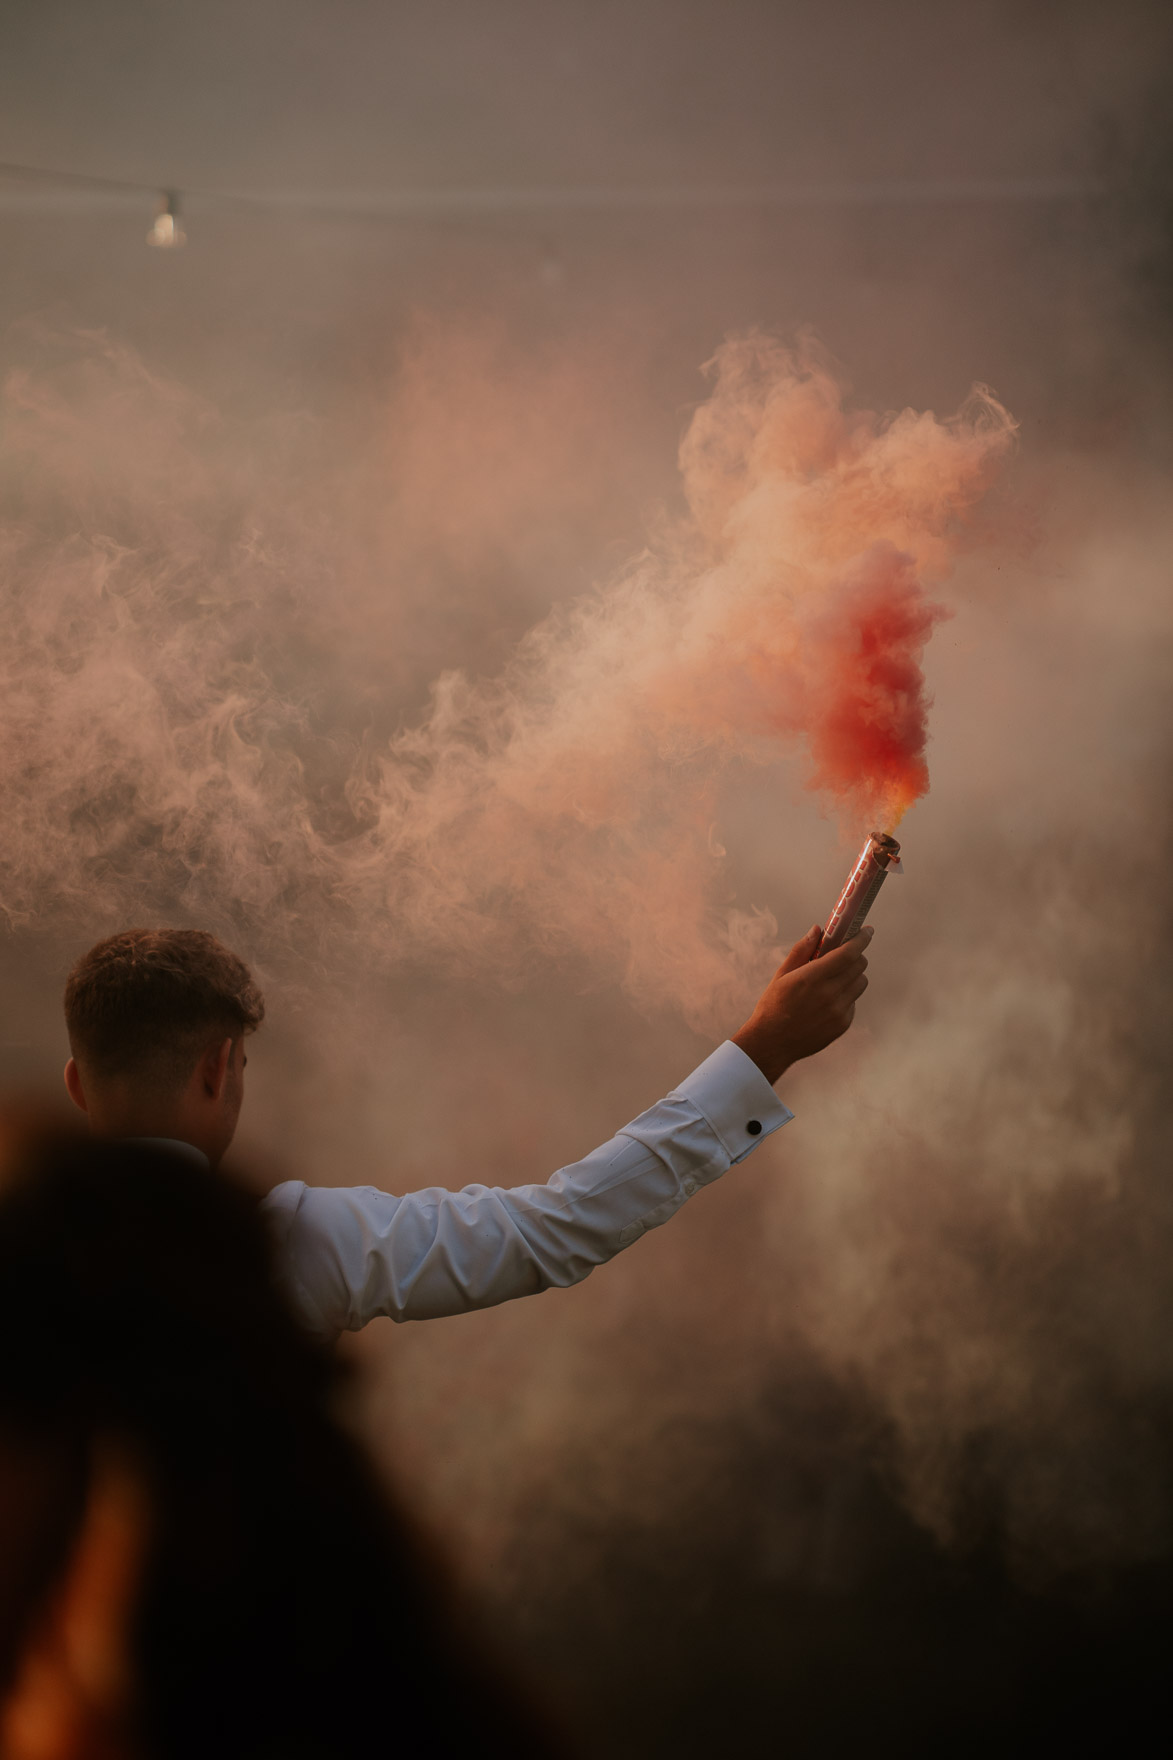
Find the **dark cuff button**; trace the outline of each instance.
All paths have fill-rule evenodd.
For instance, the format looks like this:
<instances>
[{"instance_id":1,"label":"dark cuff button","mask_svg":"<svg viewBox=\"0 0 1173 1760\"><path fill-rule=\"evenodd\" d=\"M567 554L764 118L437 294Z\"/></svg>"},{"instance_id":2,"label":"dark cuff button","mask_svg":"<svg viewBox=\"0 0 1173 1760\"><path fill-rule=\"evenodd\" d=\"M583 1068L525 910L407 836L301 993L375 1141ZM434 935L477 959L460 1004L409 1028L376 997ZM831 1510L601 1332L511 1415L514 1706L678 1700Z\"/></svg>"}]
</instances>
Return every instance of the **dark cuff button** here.
<instances>
[{"instance_id":1,"label":"dark cuff button","mask_svg":"<svg viewBox=\"0 0 1173 1760\"><path fill-rule=\"evenodd\" d=\"M755 1136L761 1133L762 1127L761 1123L756 1119L752 1119L747 1122L746 1127L748 1133Z\"/></svg>"}]
</instances>

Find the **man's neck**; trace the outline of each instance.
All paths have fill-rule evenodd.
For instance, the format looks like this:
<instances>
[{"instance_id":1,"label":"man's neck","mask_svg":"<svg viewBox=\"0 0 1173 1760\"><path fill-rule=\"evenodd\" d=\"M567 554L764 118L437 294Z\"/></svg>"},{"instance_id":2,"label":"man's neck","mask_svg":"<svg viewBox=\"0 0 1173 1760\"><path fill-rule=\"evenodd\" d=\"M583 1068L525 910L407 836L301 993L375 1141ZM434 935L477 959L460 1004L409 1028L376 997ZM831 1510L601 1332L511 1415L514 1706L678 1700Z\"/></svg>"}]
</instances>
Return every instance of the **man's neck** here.
<instances>
[{"instance_id":1,"label":"man's neck","mask_svg":"<svg viewBox=\"0 0 1173 1760\"><path fill-rule=\"evenodd\" d=\"M233 1133L226 1126L221 1097L204 1093L198 1070L185 1087L175 1091L123 1077L101 1080L86 1080L87 1072L81 1071L75 1082L80 1085L91 1130L98 1136L108 1140L151 1139L183 1143L200 1152L213 1167L217 1165Z\"/></svg>"}]
</instances>

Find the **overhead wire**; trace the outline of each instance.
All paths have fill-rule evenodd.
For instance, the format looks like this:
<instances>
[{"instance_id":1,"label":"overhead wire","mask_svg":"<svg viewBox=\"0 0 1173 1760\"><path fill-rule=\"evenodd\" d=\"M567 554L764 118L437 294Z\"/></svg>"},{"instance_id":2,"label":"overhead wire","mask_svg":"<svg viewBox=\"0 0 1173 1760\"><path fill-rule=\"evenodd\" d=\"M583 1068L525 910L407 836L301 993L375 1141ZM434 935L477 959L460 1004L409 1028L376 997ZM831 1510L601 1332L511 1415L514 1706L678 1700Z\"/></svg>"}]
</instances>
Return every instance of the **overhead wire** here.
<instances>
[{"instance_id":1,"label":"overhead wire","mask_svg":"<svg viewBox=\"0 0 1173 1760\"><path fill-rule=\"evenodd\" d=\"M495 212L685 210L709 207L795 207L1091 200L1108 192L1103 181L1066 176L860 180L820 183L492 186L309 191L303 190L236 191L214 190L169 180L127 179L0 161L0 177L26 178L44 186L143 195L262 209L275 213L314 213L394 218L433 215L483 215Z\"/></svg>"}]
</instances>

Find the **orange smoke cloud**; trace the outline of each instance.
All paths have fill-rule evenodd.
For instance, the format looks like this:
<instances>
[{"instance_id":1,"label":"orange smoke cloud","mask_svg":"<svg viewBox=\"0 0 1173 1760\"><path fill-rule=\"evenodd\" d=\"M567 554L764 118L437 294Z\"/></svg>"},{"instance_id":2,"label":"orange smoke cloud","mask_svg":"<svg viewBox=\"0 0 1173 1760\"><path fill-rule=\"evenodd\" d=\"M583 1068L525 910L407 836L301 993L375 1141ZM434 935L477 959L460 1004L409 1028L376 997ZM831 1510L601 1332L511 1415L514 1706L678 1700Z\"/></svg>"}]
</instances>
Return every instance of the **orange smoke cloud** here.
<instances>
[{"instance_id":1,"label":"orange smoke cloud","mask_svg":"<svg viewBox=\"0 0 1173 1760\"><path fill-rule=\"evenodd\" d=\"M618 978L641 1003L672 1006L707 1025L758 981L777 932L768 911L730 901L713 829L731 776L805 747L809 782L852 835L865 820L891 823L926 787L922 650L941 611L927 595L947 574L963 538L964 516L985 490L1013 437L1010 417L982 391L951 421L909 411L885 418L844 409L842 384L817 352L756 337L726 343L712 363L713 393L696 411L680 448L686 511L606 587L557 609L527 635L496 677L441 676L424 719L386 740L346 714L347 660L396 624L371 618L371 563L352 541L353 490L330 526L331 483L311 506L298 487L276 483L205 408L110 348L62 385L24 376L6 441L25 488L25 516L0 533L9 562L0 591L1 904L11 916L102 925L159 917L211 923L257 954L352 957L378 969L418 960L513 980L532 960L571 959Z\"/></svg>"}]
</instances>

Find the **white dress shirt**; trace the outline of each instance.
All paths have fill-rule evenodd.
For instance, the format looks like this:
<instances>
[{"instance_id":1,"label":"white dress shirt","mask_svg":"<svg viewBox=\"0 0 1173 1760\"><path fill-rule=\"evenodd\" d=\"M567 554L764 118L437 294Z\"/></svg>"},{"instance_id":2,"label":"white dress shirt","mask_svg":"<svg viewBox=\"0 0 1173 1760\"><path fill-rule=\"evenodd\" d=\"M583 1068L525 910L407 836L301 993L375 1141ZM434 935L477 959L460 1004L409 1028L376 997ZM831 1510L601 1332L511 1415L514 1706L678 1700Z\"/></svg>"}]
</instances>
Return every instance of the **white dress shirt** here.
<instances>
[{"instance_id":1,"label":"white dress shirt","mask_svg":"<svg viewBox=\"0 0 1173 1760\"><path fill-rule=\"evenodd\" d=\"M545 1183L505 1189L474 1184L457 1191L436 1187L397 1196L373 1187L328 1188L290 1181L275 1187L262 1202L276 1237L285 1284L300 1318L312 1332L330 1339L383 1315L399 1321L455 1315L554 1287L569 1287L671 1216L703 1186L714 1182L793 1116L749 1057L727 1040L671 1093L582 1160L562 1168ZM176 1140L141 1137L137 1141L194 1156L207 1165L201 1150Z\"/></svg>"},{"instance_id":2,"label":"white dress shirt","mask_svg":"<svg viewBox=\"0 0 1173 1760\"><path fill-rule=\"evenodd\" d=\"M474 1184L455 1192L437 1186L399 1196L371 1187L310 1187L297 1180L278 1185L263 1201L279 1245L288 1291L302 1320L317 1334L331 1338L382 1315L400 1321L455 1315L554 1287L569 1287L675 1213L698 1189L714 1181L792 1117L751 1059L727 1040L671 1093L582 1160L558 1170L547 1182L505 1189Z\"/></svg>"}]
</instances>

